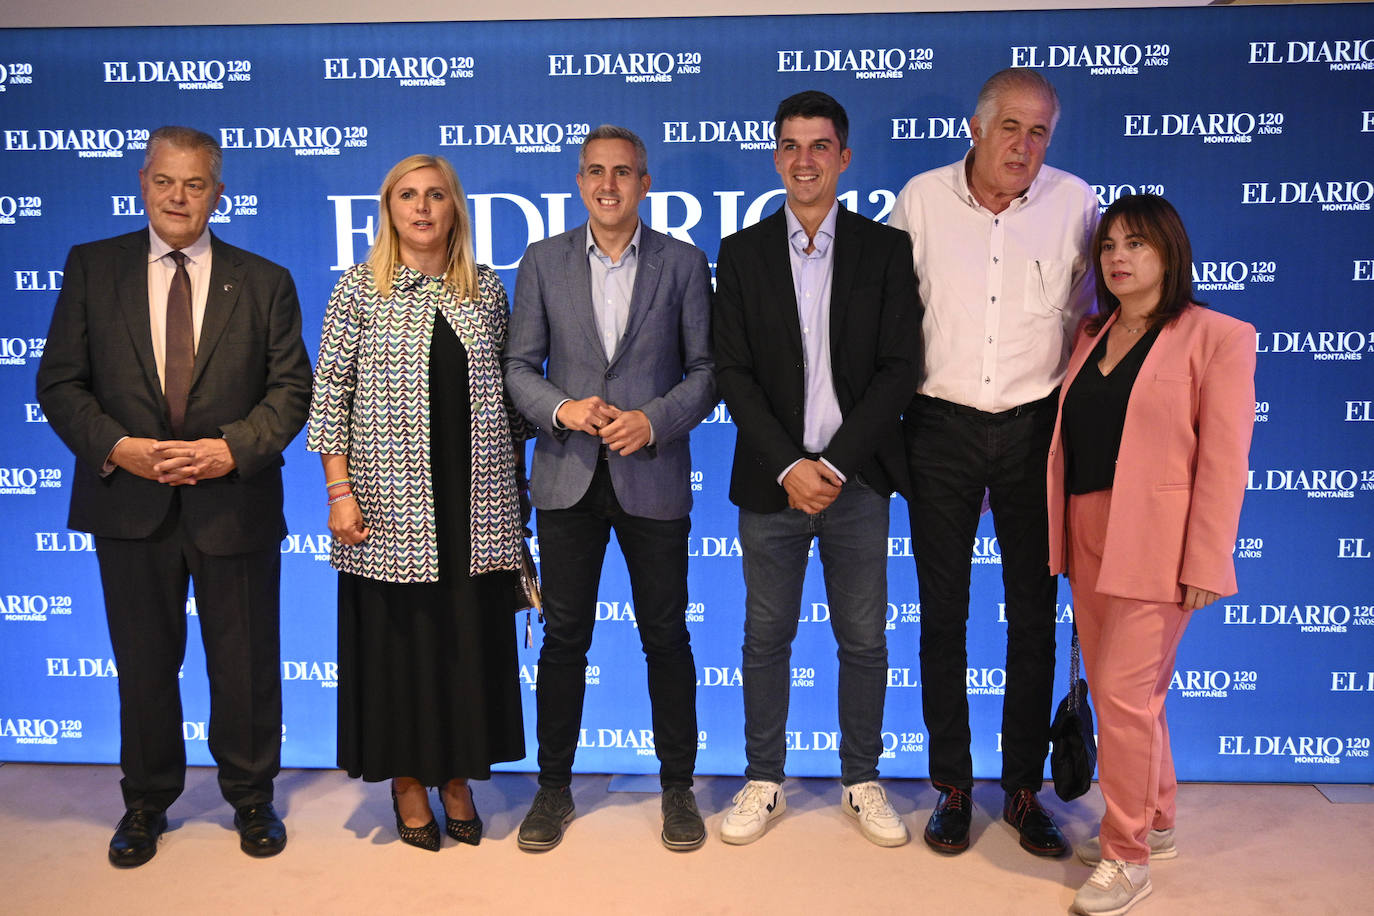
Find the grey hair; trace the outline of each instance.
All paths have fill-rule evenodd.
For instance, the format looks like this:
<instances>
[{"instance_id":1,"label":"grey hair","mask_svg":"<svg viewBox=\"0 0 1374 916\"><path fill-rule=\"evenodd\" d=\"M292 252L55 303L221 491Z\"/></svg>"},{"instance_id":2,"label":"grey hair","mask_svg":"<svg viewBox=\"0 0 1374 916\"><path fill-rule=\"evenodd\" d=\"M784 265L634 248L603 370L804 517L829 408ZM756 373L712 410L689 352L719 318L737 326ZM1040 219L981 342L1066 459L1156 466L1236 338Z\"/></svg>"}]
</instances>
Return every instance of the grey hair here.
<instances>
[{"instance_id":1,"label":"grey hair","mask_svg":"<svg viewBox=\"0 0 1374 916\"><path fill-rule=\"evenodd\" d=\"M168 125L157 128L148 139L142 168L146 170L150 167L158 146L164 142L183 150L197 150L206 152L209 157L212 183L217 186L221 183L223 153L219 143L210 135L191 127Z\"/></svg>"},{"instance_id":2,"label":"grey hair","mask_svg":"<svg viewBox=\"0 0 1374 916\"><path fill-rule=\"evenodd\" d=\"M1060 115L1060 104L1057 93L1052 83L1037 70L1026 68L1006 68L994 74L984 83L977 98L975 114L980 123L980 136L995 119L1003 97L1008 92L1023 90L1038 93L1052 104L1052 115L1049 127L1052 135Z\"/></svg>"},{"instance_id":3,"label":"grey hair","mask_svg":"<svg viewBox=\"0 0 1374 916\"><path fill-rule=\"evenodd\" d=\"M592 141L615 139L627 141L633 146L637 176L647 175L647 150L641 138L628 128L609 124L602 124L590 132L584 140L579 153L579 174L585 170L587 147Z\"/></svg>"}]
</instances>

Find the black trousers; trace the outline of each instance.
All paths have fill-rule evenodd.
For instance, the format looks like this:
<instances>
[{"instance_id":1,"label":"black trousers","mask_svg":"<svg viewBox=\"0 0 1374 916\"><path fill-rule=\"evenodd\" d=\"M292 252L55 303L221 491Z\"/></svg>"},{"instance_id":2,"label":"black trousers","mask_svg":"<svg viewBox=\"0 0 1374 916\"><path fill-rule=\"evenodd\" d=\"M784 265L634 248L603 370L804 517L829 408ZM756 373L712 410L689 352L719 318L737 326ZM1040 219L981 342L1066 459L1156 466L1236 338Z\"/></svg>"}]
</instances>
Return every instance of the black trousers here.
<instances>
[{"instance_id":1,"label":"black trousers","mask_svg":"<svg viewBox=\"0 0 1374 916\"><path fill-rule=\"evenodd\" d=\"M1058 395L1004 413L990 414L924 396L917 398L904 423L913 494L909 509L921 607L920 653L923 709L928 736L930 778L936 783L970 790L972 785L966 643L972 552L985 488L1001 553L1007 625L1006 680L1002 722L1002 787L1010 793L1025 787L1038 792L1042 784L1053 696L1057 583L1048 571L1048 528L1046 502L1046 466Z\"/></svg>"},{"instance_id":2,"label":"black trousers","mask_svg":"<svg viewBox=\"0 0 1374 916\"><path fill-rule=\"evenodd\" d=\"M595 621L597 594L609 534L613 529L627 565L639 636L646 659L655 749L660 765L661 786L692 786L697 747L696 672L686 621L689 518L658 520L630 515L622 510L613 490L607 461L601 460L586 494L570 509L537 511L537 520L545 620L536 689L539 785L554 788L569 785L582 716L587 660Z\"/></svg>"},{"instance_id":3,"label":"black trousers","mask_svg":"<svg viewBox=\"0 0 1374 916\"><path fill-rule=\"evenodd\" d=\"M233 806L260 804L273 800L273 781L280 768L282 714L279 621L280 550L276 548L228 556L207 555L197 549L181 522L176 498L167 519L151 537L139 540L95 538L111 642L119 677L122 789L126 807L165 810L183 792L186 762L179 674L186 648L188 580L194 582L198 617L205 651L210 697L208 747L217 764L221 794Z\"/></svg>"}]
</instances>

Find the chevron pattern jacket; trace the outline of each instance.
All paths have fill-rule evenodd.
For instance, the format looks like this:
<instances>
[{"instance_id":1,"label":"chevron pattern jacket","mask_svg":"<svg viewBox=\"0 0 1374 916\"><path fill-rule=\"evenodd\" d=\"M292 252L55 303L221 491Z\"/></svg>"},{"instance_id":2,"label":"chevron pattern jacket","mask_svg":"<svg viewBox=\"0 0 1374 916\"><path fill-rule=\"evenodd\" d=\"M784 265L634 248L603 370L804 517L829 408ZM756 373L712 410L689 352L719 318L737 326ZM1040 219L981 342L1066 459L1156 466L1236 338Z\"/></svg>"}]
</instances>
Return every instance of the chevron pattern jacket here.
<instances>
[{"instance_id":1,"label":"chevron pattern jacket","mask_svg":"<svg viewBox=\"0 0 1374 916\"><path fill-rule=\"evenodd\" d=\"M333 543L330 563L338 570L385 581L403 583L437 581L439 572L430 459L429 350L436 310L452 326L468 352L472 447L470 574L520 567L522 530L515 453L531 430L505 398L500 359L507 333L508 305L505 290L495 271L479 264L479 299L460 301L441 281L404 266L397 267L390 298L381 299L367 264L351 266L340 278L326 307L307 431L308 450L347 455L356 498L371 535L354 547Z\"/></svg>"}]
</instances>

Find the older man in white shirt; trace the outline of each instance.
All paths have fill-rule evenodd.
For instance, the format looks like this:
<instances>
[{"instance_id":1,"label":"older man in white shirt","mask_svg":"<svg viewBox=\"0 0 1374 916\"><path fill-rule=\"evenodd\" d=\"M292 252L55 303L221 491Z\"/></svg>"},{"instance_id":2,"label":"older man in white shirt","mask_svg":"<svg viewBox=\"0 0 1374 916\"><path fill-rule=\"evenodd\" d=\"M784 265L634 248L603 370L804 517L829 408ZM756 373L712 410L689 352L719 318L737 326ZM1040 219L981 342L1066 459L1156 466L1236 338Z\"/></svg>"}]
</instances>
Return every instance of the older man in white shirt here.
<instances>
[{"instance_id":1,"label":"older man in white shirt","mask_svg":"<svg viewBox=\"0 0 1374 916\"><path fill-rule=\"evenodd\" d=\"M1094 298L1089 247L1098 214L1097 199L1082 179L1042 164L1060 112L1057 95L1049 81L1033 70L1011 68L997 73L983 86L970 125L974 147L962 160L911 178L898 197L889 224L909 233L923 302L924 380L904 420L913 495L909 507L922 610L920 650L924 713L929 739L930 776L940 795L923 837L933 849L950 855L967 849L971 814L972 765L966 684L966 631L973 542L986 489L1001 550L1008 636L1002 730L1004 819L1019 831L1021 846L1036 855L1059 856L1068 850L1062 834L1039 803L1053 694L1056 581L1048 572L1045 469L1059 386L1064 376L1073 332Z\"/></svg>"}]
</instances>

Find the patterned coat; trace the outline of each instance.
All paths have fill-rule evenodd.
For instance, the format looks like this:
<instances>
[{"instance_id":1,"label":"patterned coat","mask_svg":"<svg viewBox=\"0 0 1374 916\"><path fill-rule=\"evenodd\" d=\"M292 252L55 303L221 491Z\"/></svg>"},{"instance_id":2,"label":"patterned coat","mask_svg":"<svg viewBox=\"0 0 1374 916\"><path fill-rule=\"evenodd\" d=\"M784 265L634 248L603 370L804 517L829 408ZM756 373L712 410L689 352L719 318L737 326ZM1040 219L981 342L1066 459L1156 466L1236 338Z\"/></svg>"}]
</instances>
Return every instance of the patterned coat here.
<instances>
[{"instance_id":1,"label":"patterned coat","mask_svg":"<svg viewBox=\"0 0 1374 916\"><path fill-rule=\"evenodd\" d=\"M357 546L332 545L331 564L338 570L385 581L406 583L438 581L439 569L430 458L429 353L435 310L439 311L461 339L468 356L472 446L470 574L520 567L522 528L513 442L520 443L529 435L526 423L507 407L499 362L507 331L508 305L504 287L493 269L479 265L479 299L461 302L439 281L403 265L397 268L390 298L381 298L367 264L350 267L340 278L326 307L307 432L308 450L347 455L356 498L371 535Z\"/></svg>"}]
</instances>

